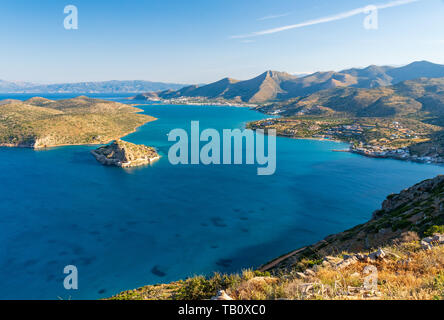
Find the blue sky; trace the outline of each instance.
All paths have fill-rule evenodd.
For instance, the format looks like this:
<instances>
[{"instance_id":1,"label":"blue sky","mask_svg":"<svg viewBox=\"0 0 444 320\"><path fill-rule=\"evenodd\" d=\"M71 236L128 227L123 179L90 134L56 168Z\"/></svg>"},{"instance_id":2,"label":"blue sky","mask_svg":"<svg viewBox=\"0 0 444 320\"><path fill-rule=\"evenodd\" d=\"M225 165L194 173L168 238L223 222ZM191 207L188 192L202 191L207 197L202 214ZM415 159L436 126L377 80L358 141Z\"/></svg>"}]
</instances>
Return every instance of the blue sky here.
<instances>
[{"instance_id":1,"label":"blue sky","mask_svg":"<svg viewBox=\"0 0 444 320\"><path fill-rule=\"evenodd\" d=\"M239 79L247 79L269 69L294 73L302 73L323 70L334 70L378 64L402 65L417 60L427 60L444 64L444 0L220 0L110 0L106 1L66 0L2 0L0 6L0 79L48 82L61 82L141 79L145 80L186 83L206 83L228 76ZM378 30L366 30L363 25L365 14L361 12L347 16L351 11L368 5L378 5ZM74 4L79 10L79 30L64 30L64 6ZM279 28L291 25L301 26L283 31Z\"/></svg>"}]
</instances>

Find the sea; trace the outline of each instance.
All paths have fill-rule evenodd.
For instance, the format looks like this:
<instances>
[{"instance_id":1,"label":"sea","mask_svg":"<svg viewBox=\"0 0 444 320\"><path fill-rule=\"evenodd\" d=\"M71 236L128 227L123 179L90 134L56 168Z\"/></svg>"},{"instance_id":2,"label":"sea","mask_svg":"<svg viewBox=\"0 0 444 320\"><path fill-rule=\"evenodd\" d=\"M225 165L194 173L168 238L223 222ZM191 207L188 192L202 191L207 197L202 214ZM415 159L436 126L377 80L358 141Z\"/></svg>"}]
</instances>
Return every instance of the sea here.
<instances>
[{"instance_id":1,"label":"sea","mask_svg":"<svg viewBox=\"0 0 444 320\"><path fill-rule=\"evenodd\" d=\"M139 106L143 112L159 119L143 126L122 140L156 147L163 158L151 165L132 169L101 166L89 152L98 146L69 146L37 151L17 148L0 148L0 299L98 299L113 296L121 291L137 288L145 285L175 281L195 275L210 275L214 272L230 273L257 267L276 257L367 221L386 197L416 183L443 173L443 166L386 159L373 159L350 153L332 151L347 148L347 144L329 141L291 139L278 137L276 171L273 175L261 176L257 174L257 165L172 165L168 159L168 150L174 142L168 141L168 134L172 129L181 128L189 132L191 121L199 121L201 130L212 128L221 132L225 129L243 129L248 121L263 119L269 117L248 108L232 107L146 104ZM52 99L63 99L78 96L70 94L1 94L0 99L27 99L33 96L41 96ZM77 268L78 288L65 290L65 267L71 265ZM94 97L128 103L130 94L85 94Z\"/></svg>"}]
</instances>

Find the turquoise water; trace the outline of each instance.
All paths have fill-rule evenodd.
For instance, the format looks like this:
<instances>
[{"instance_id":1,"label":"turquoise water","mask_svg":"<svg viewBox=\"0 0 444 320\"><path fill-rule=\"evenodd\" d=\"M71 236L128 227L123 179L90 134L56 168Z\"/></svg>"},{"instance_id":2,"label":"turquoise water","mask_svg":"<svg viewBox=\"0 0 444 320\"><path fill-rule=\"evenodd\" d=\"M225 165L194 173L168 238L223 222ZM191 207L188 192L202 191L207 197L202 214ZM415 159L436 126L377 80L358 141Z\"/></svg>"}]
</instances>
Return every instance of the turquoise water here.
<instances>
[{"instance_id":1,"label":"turquoise water","mask_svg":"<svg viewBox=\"0 0 444 320\"><path fill-rule=\"evenodd\" d=\"M0 299L20 298L31 299L93 299L110 296L120 291L154 283L172 281L196 274L208 274L214 271L230 272L259 265L282 254L368 220L387 195L443 172L443 167L392 160L372 159L352 154L331 152L346 146L342 143L277 138L277 171L273 176L257 176L256 166L239 165L187 166L171 166L166 156L168 149L167 133L174 128L189 128L191 120L200 120L200 128L242 128L246 121L264 118L262 114L243 108L187 106L154 106L143 106L146 113L160 119L142 127L124 140L156 146L164 157L151 166L129 170L100 166L88 152L95 147L87 146L62 147L44 151L0 147ZM63 267L70 264L77 265L79 273L79 291L66 291L63 287Z\"/></svg>"}]
</instances>

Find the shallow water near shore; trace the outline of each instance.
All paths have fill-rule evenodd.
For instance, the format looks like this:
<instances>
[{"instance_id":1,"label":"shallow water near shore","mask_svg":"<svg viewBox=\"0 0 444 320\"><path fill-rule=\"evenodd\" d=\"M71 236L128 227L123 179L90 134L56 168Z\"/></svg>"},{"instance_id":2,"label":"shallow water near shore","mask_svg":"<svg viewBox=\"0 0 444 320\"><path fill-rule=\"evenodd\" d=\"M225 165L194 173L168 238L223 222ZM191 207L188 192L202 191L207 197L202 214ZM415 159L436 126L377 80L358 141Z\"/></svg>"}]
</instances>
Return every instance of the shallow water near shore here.
<instances>
[{"instance_id":1,"label":"shallow water near shore","mask_svg":"<svg viewBox=\"0 0 444 320\"><path fill-rule=\"evenodd\" d=\"M214 128L218 130L244 127L247 121L267 118L263 114L244 108L200 106L171 106L148 105L140 107L147 113L159 119L140 128L123 140L156 147L163 157L151 166L128 170L101 166L89 152L94 146L61 147L42 151L0 147L0 299L94 299L108 297L121 291L155 283L173 281L197 274L209 274L214 271L233 272L262 264L273 258L368 220L387 195L443 172L444 167L385 159L371 159L354 154L331 151L345 148L346 144L328 141L304 140L277 138L277 170L273 176L258 176L256 165L205 165L172 166L167 159L168 148L173 143L167 141L167 133L174 128L189 129L191 120L199 120L201 129ZM71 264L77 266L79 274L79 290L69 292L63 288L63 267Z\"/></svg>"}]
</instances>

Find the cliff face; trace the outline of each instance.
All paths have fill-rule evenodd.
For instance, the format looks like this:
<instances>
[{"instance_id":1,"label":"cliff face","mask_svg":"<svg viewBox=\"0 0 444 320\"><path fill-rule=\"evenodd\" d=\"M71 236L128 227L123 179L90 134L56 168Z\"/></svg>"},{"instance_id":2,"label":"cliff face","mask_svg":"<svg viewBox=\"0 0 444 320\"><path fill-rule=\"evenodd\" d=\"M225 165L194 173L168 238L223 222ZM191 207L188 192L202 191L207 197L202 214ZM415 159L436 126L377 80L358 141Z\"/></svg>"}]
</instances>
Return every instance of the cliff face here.
<instances>
[{"instance_id":1,"label":"cliff face","mask_svg":"<svg viewBox=\"0 0 444 320\"><path fill-rule=\"evenodd\" d=\"M444 186L444 175L441 175L433 179L426 180L415 185L405 190L398 194L391 195L383 202L382 207L382 212L376 211L373 218L377 218L381 216L381 213L385 212L389 212L409 203L417 204L417 202L421 200L424 201L429 199L435 195L435 193L442 193Z\"/></svg>"},{"instance_id":2,"label":"cliff face","mask_svg":"<svg viewBox=\"0 0 444 320\"><path fill-rule=\"evenodd\" d=\"M154 148L142 145L138 145L120 140L116 140L110 144L99 148L91 152L99 162L105 165L110 165L125 168L146 165L160 158Z\"/></svg>"},{"instance_id":3,"label":"cliff face","mask_svg":"<svg viewBox=\"0 0 444 320\"><path fill-rule=\"evenodd\" d=\"M307 257L315 259L329 255L338 254L342 252L358 252L367 251L387 244L403 242L417 239L418 235L424 235L425 231L435 225L444 225L444 174L432 179L423 181L397 194L390 195L383 203L381 209L374 212L371 220L341 233L328 236L324 240L296 251L273 261L264 266L260 270L269 270L290 269L302 259Z\"/></svg>"}]
</instances>

